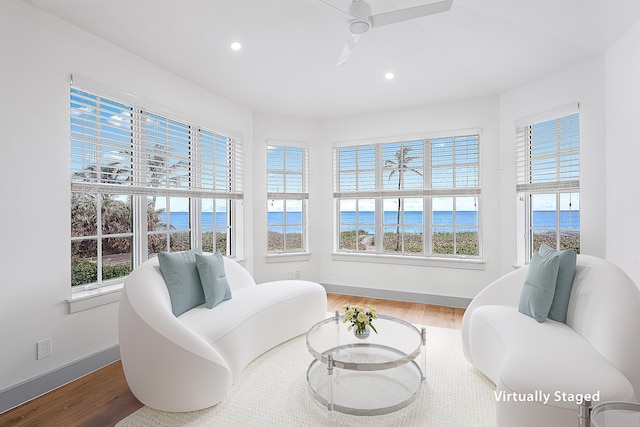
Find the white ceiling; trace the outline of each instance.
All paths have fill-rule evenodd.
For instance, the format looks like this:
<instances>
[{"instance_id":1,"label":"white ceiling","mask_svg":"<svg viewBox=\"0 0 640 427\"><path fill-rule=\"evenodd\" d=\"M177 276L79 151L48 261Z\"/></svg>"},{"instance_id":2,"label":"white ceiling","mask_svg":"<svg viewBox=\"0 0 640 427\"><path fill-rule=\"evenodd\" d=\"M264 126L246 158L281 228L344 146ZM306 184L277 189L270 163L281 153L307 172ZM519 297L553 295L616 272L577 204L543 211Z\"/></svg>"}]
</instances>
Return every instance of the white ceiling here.
<instances>
[{"instance_id":1,"label":"white ceiling","mask_svg":"<svg viewBox=\"0 0 640 427\"><path fill-rule=\"evenodd\" d=\"M348 35L345 15L317 0L24 0L158 65L255 111L303 117L324 118L395 109L500 93L603 53L640 15L640 0L453 0L451 11L393 25L373 29L362 37L347 64L339 69L336 65ZM425 3L433 0L369 0L374 14ZM232 40L240 40L245 47L239 52L232 52L228 47ZM345 10L351 0L329 0ZM384 79L385 71L394 71L396 78L390 82Z\"/></svg>"}]
</instances>

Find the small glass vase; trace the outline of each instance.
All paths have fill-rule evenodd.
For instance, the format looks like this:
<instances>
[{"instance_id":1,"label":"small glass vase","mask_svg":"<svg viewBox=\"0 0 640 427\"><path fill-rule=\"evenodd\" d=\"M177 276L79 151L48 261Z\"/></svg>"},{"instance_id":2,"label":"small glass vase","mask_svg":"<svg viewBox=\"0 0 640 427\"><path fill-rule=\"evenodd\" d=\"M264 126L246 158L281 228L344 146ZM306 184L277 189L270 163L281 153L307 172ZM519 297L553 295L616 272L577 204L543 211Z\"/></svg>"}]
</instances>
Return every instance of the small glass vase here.
<instances>
[{"instance_id":1,"label":"small glass vase","mask_svg":"<svg viewBox=\"0 0 640 427\"><path fill-rule=\"evenodd\" d=\"M369 337L370 333L370 327L366 324L363 329L360 329L354 328L354 334L356 338L361 339L365 339Z\"/></svg>"}]
</instances>

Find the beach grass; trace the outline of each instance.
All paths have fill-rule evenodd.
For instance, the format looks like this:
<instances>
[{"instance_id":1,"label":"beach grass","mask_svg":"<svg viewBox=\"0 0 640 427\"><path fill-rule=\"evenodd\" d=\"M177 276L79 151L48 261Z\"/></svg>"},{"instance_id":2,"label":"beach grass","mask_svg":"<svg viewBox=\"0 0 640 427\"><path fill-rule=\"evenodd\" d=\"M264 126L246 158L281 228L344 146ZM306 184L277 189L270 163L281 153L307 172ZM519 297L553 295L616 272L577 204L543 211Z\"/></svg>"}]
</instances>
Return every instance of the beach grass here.
<instances>
[{"instance_id":1,"label":"beach grass","mask_svg":"<svg viewBox=\"0 0 640 427\"><path fill-rule=\"evenodd\" d=\"M579 254L580 252L580 236L579 232L560 232L560 250L573 249ZM533 233L533 250L537 251L542 244L546 244L552 248L556 248L556 233L551 231L547 232Z\"/></svg>"},{"instance_id":2,"label":"beach grass","mask_svg":"<svg viewBox=\"0 0 640 427\"><path fill-rule=\"evenodd\" d=\"M432 234L432 253L443 255L458 255L479 256L478 241L478 232L462 232L456 233L455 240L455 251L454 248L454 237L453 233L448 233L441 232ZM390 232L383 235L383 249L384 253L395 253L418 254L423 253L424 241L423 233L401 233L400 235ZM375 238L363 230L341 231L339 249L347 251L373 251L375 248Z\"/></svg>"},{"instance_id":3,"label":"beach grass","mask_svg":"<svg viewBox=\"0 0 640 427\"><path fill-rule=\"evenodd\" d=\"M303 250L303 237L301 233L282 233L271 231L269 231L267 238L268 253L280 253L286 250L288 252L299 252Z\"/></svg>"}]
</instances>

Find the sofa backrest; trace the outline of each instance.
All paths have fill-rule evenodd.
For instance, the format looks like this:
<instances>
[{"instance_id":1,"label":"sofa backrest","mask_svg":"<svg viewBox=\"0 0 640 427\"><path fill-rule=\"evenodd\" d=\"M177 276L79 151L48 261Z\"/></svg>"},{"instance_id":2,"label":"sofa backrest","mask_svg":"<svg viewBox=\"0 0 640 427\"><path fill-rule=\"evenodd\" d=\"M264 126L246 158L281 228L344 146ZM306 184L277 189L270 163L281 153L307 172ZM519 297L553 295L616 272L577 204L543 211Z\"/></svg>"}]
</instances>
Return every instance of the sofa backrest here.
<instances>
[{"instance_id":1,"label":"sofa backrest","mask_svg":"<svg viewBox=\"0 0 640 427\"><path fill-rule=\"evenodd\" d=\"M230 258L224 257L224 263L225 273L227 277L231 291L247 287L257 285L254 279L244 267L234 260Z\"/></svg>"},{"instance_id":2,"label":"sofa backrest","mask_svg":"<svg viewBox=\"0 0 640 427\"><path fill-rule=\"evenodd\" d=\"M640 291L633 281L621 270L611 263L603 259L585 255L579 255L567 315L567 325L587 339L592 345L630 380L636 392L636 398L640 397Z\"/></svg>"},{"instance_id":3,"label":"sofa backrest","mask_svg":"<svg viewBox=\"0 0 640 427\"><path fill-rule=\"evenodd\" d=\"M159 261L157 257L153 257L144 262L129 275L126 282L129 288L136 287L129 290L130 296L135 302L137 293L140 293L140 298L147 300L152 298L157 299L156 304L161 305L170 311L171 309L171 303L168 291L162 275L159 268ZM235 290L256 285L254 280L247 270L235 261L223 256L225 271L232 293Z\"/></svg>"}]
</instances>

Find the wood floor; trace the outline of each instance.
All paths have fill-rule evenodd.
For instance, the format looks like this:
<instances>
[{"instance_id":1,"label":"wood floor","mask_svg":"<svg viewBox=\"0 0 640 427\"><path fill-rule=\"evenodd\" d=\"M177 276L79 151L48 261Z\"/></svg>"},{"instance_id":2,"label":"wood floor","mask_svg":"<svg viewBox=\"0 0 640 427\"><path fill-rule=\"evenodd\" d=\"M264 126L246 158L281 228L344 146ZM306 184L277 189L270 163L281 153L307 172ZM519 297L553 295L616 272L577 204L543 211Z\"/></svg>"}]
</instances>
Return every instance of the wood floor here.
<instances>
[{"instance_id":1,"label":"wood floor","mask_svg":"<svg viewBox=\"0 0 640 427\"><path fill-rule=\"evenodd\" d=\"M113 426L119 421L143 406L131 393L126 382L120 360L99 370L51 392L0 415L0 426L83 426L92 427ZM343 304L371 305L376 307L379 314L395 316L416 324L449 328L460 329L464 309L437 306L413 303L330 294L328 294L328 311L342 310Z\"/></svg>"}]
</instances>

